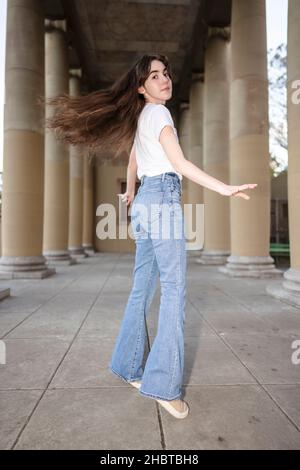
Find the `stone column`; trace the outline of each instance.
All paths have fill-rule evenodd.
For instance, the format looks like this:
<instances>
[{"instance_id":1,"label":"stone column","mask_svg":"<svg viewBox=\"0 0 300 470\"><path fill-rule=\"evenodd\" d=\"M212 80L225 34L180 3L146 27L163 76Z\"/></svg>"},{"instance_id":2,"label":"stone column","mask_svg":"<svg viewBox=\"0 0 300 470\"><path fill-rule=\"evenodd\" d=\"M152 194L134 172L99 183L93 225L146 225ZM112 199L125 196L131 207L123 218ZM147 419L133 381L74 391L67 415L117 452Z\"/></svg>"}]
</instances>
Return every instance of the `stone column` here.
<instances>
[{"instance_id":1,"label":"stone column","mask_svg":"<svg viewBox=\"0 0 300 470\"><path fill-rule=\"evenodd\" d=\"M178 132L178 138L184 154L186 158L190 159L190 152L191 154L190 145L190 125L189 102L181 102L180 104L179 117L178 124L176 124Z\"/></svg>"},{"instance_id":2,"label":"stone column","mask_svg":"<svg viewBox=\"0 0 300 470\"><path fill-rule=\"evenodd\" d=\"M78 147L70 145L69 149L70 159L70 199L69 222L69 238L68 245L70 254L77 259L88 257L84 250L82 245L83 225L83 156L82 151L80 151ZM70 96L80 96L80 85L81 69L70 69L69 90Z\"/></svg>"},{"instance_id":3,"label":"stone column","mask_svg":"<svg viewBox=\"0 0 300 470\"><path fill-rule=\"evenodd\" d=\"M46 264L46 260L42 254L43 220L44 147L43 110L37 103L37 98L44 95L44 14L41 2L37 0L9 0L7 7L7 25L5 87L4 136L3 186L2 207L2 256L0 260L0 279L23 278L44 278L54 273L55 269L49 269Z\"/></svg>"},{"instance_id":4,"label":"stone column","mask_svg":"<svg viewBox=\"0 0 300 470\"><path fill-rule=\"evenodd\" d=\"M275 269L273 258L269 254L270 232L270 179L268 135L269 130L268 113L268 89L266 35L266 23L265 0L250 1L246 0L233 0L232 7L231 41L232 59L230 98L230 185L240 185L244 183L258 183L257 189L249 190L250 199L246 200L238 197L230 197L231 225L231 255L227 260L227 265L217 268L230 276L263 277L281 276L281 271Z\"/></svg>"},{"instance_id":5,"label":"stone column","mask_svg":"<svg viewBox=\"0 0 300 470\"><path fill-rule=\"evenodd\" d=\"M295 306L300 308L300 223L299 212L300 190L300 162L299 155L300 137L299 133L300 125L300 97L299 93L300 73L300 58L299 54L300 40L300 2L297 0L289 0L288 13L287 82L287 100L288 122L288 203L289 227L290 249L290 258L291 266L283 275L284 279L281 287L270 285L266 287L267 292L279 299L283 299Z\"/></svg>"},{"instance_id":6,"label":"stone column","mask_svg":"<svg viewBox=\"0 0 300 470\"><path fill-rule=\"evenodd\" d=\"M181 102L180 104L178 124L178 136L180 145L183 151L185 157L190 160L191 149L190 122L190 110L188 102ZM189 180L183 176L182 185L182 199L184 214L185 223L186 245L187 254L190 255L191 253L195 256L196 251L191 250L191 249L188 245L193 243L193 236L192 232L193 226L193 215L194 207L190 201ZM189 202L193 210L192 209L191 214L187 209Z\"/></svg>"},{"instance_id":7,"label":"stone column","mask_svg":"<svg viewBox=\"0 0 300 470\"><path fill-rule=\"evenodd\" d=\"M89 162L89 158L87 152L84 156L83 165L83 247L85 252L89 255L96 253L93 246L95 240L93 239L94 233L94 179L93 164Z\"/></svg>"},{"instance_id":8,"label":"stone column","mask_svg":"<svg viewBox=\"0 0 300 470\"><path fill-rule=\"evenodd\" d=\"M204 79L204 74L201 72L193 72L191 79L190 92L189 96L190 100L189 109L189 128L190 142L189 140L190 150L188 159L198 167L202 168L203 162L203 101ZM203 204L203 187L200 185L192 181L187 179L187 203L191 204L192 214L191 220L187 215L186 217L187 225L187 234L190 239L189 231L195 231L196 227L195 223L196 219L196 204ZM198 257L204 247L194 243L189 247L188 256ZM202 205L202 211L204 208Z\"/></svg>"},{"instance_id":9,"label":"stone column","mask_svg":"<svg viewBox=\"0 0 300 470\"><path fill-rule=\"evenodd\" d=\"M203 170L207 173L224 182L229 184L229 96L230 62L230 46L229 42L230 34L229 28L216 28L209 28L205 57L205 68L203 138ZM204 187L204 221L204 248L198 263L211 265L224 264L230 253L230 199Z\"/></svg>"},{"instance_id":10,"label":"stone column","mask_svg":"<svg viewBox=\"0 0 300 470\"><path fill-rule=\"evenodd\" d=\"M68 146L58 141L54 133L46 129L45 136L45 189L44 212L44 244L43 251L49 263L58 265L65 264L73 264L77 261L69 256L68 245L69 205L69 150ZM51 21L46 19L45 49L46 47L45 80L45 90L46 98L48 98L69 92L69 75L68 52L66 37L66 20ZM46 118L54 111L50 106L46 106Z\"/></svg>"}]
</instances>

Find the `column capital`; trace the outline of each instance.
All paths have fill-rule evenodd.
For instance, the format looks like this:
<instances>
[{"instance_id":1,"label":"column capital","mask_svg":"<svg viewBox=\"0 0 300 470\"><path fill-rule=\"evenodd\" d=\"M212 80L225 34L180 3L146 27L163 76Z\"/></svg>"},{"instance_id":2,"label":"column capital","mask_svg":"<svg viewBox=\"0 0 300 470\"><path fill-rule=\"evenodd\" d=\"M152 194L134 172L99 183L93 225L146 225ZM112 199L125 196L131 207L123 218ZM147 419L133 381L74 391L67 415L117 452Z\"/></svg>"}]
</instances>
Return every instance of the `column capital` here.
<instances>
[{"instance_id":1,"label":"column capital","mask_svg":"<svg viewBox=\"0 0 300 470\"><path fill-rule=\"evenodd\" d=\"M82 78L82 69L80 68L73 68L69 69L69 76L72 77L78 78Z\"/></svg>"},{"instance_id":2,"label":"column capital","mask_svg":"<svg viewBox=\"0 0 300 470\"><path fill-rule=\"evenodd\" d=\"M66 19L60 20L56 20L48 19L46 18L44 22L46 32L57 30L63 31L65 34L67 31L67 23Z\"/></svg>"},{"instance_id":3,"label":"column capital","mask_svg":"<svg viewBox=\"0 0 300 470\"><path fill-rule=\"evenodd\" d=\"M204 72L192 72L191 79L192 84L194 82L201 81L199 82L204 82L204 78L205 74Z\"/></svg>"},{"instance_id":4,"label":"column capital","mask_svg":"<svg viewBox=\"0 0 300 470\"><path fill-rule=\"evenodd\" d=\"M208 32L207 39L209 39L213 37L218 37L224 39L228 41L230 40L230 27L215 27L209 26L208 28Z\"/></svg>"}]
</instances>

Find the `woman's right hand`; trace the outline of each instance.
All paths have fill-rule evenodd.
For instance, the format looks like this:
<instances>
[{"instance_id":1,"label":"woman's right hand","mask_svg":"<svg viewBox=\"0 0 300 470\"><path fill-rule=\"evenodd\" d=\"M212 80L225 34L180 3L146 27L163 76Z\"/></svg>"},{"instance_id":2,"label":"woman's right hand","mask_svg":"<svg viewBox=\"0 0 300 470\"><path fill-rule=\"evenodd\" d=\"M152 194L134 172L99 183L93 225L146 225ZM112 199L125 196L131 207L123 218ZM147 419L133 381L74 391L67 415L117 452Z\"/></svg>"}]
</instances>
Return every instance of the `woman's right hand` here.
<instances>
[{"instance_id":1,"label":"woman's right hand","mask_svg":"<svg viewBox=\"0 0 300 470\"><path fill-rule=\"evenodd\" d=\"M240 197L248 200L251 198L246 194L241 191L248 189L253 189L258 185L253 183L254 184L245 184L238 186L226 185L219 191L221 195L230 196Z\"/></svg>"},{"instance_id":2,"label":"woman's right hand","mask_svg":"<svg viewBox=\"0 0 300 470\"><path fill-rule=\"evenodd\" d=\"M131 205L135 196L135 194L134 193L130 193L126 191L126 192L122 194L118 194L118 196L121 196L121 200L122 202L126 202L126 206Z\"/></svg>"}]
</instances>

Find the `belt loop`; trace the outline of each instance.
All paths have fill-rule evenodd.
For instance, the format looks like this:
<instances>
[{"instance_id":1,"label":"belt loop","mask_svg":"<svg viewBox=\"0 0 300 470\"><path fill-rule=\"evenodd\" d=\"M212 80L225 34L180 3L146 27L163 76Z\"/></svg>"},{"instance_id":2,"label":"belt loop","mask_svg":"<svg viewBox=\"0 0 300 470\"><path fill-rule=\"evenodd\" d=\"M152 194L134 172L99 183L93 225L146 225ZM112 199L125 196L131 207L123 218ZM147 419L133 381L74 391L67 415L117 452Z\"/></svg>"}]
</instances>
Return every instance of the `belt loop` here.
<instances>
[{"instance_id":1,"label":"belt loop","mask_svg":"<svg viewBox=\"0 0 300 470\"><path fill-rule=\"evenodd\" d=\"M143 185L144 179L144 175L142 175L141 179L141 183L139 184Z\"/></svg>"},{"instance_id":2,"label":"belt loop","mask_svg":"<svg viewBox=\"0 0 300 470\"><path fill-rule=\"evenodd\" d=\"M164 182L165 174L164 172L162 175L162 182Z\"/></svg>"}]
</instances>

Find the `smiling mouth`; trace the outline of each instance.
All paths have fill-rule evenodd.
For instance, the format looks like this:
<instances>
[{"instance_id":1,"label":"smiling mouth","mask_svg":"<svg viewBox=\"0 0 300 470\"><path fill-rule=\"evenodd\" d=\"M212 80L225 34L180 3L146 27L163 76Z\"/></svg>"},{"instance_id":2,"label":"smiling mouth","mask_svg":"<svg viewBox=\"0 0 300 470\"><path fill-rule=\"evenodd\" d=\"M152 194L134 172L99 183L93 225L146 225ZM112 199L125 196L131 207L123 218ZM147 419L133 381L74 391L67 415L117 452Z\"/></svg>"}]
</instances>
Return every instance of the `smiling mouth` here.
<instances>
[{"instance_id":1,"label":"smiling mouth","mask_svg":"<svg viewBox=\"0 0 300 470\"><path fill-rule=\"evenodd\" d=\"M167 88L166 88L160 91L165 91L170 90L170 87L169 87Z\"/></svg>"}]
</instances>

